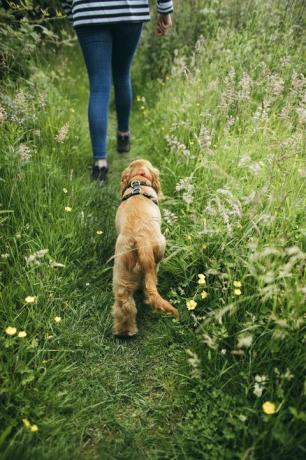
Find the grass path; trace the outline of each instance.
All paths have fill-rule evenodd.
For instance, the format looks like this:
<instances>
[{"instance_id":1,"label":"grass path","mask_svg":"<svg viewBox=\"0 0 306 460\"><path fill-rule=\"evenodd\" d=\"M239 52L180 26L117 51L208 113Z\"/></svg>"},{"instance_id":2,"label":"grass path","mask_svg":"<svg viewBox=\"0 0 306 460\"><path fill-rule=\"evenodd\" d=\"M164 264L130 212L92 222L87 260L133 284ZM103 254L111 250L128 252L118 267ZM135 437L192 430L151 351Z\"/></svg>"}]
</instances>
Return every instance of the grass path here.
<instances>
[{"instance_id":1,"label":"grass path","mask_svg":"<svg viewBox=\"0 0 306 460\"><path fill-rule=\"evenodd\" d=\"M78 419L84 430L80 451L80 458L127 459L164 458L168 455L175 458L175 441L171 440L176 429L176 425L184 413L181 398L182 374L186 369L186 353L187 341L181 327L170 318L154 313L138 299L138 313L139 335L133 340L125 341L114 339L111 334L111 323L110 310L112 302L110 267L113 263L107 263L105 276L97 277L81 295L86 305L90 299L91 308L80 332L84 341L81 361L75 364L67 384L71 391L77 381L77 389L73 390L80 405ZM107 254L112 253L115 239L114 218L118 203L118 191L121 171L134 158L149 157L142 139L145 135L141 114L137 113L136 106L133 122L133 147L130 155L121 157L115 152L115 144L111 141L109 158L110 172L109 186L103 190L94 190L95 199L89 205L87 211L94 212L108 240L101 244L101 256L105 259L103 244L105 244ZM82 124L81 129L84 135L88 135L86 111L87 97L85 75L81 82L82 94ZM110 136L114 131L114 114L111 113ZM87 176L82 178L83 187L89 187ZM100 265L99 254L95 264ZM97 199L98 206L94 206Z\"/></svg>"}]
</instances>

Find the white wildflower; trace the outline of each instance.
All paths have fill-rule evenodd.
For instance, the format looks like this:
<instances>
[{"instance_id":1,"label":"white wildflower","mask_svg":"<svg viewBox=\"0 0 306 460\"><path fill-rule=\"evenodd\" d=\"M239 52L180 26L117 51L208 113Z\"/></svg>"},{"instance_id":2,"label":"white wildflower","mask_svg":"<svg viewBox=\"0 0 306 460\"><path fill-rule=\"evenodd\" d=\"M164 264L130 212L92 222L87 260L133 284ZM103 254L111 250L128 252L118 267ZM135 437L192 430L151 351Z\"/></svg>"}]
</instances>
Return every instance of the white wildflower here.
<instances>
[{"instance_id":1,"label":"white wildflower","mask_svg":"<svg viewBox=\"0 0 306 460\"><path fill-rule=\"evenodd\" d=\"M25 162L30 160L32 155L31 156L31 152L30 148L25 144L23 143L19 145L18 154L21 162Z\"/></svg>"},{"instance_id":2,"label":"white wildflower","mask_svg":"<svg viewBox=\"0 0 306 460\"><path fill-rule=\"evenodd\" d=\"M58 143L63 143L66 139L68 135L69 129L69 123L65 123L63 127L59 129L58 133L56 134L55 139Z\"/></svg>"},{"instance_id":3,"label":"white wildflower","mask_svg":"<svg viewBox=\"0 0 306 460\"><path fill-rule=\"evenodd\" d=\"M44 257L50 251L47 249L42 249L36 252L35 252L27 257L28 256L25 256L26 264L28 265L32 264L36 264L38 265L41 263L36 259L40 259Z\"/></svg>"}]
</instances>

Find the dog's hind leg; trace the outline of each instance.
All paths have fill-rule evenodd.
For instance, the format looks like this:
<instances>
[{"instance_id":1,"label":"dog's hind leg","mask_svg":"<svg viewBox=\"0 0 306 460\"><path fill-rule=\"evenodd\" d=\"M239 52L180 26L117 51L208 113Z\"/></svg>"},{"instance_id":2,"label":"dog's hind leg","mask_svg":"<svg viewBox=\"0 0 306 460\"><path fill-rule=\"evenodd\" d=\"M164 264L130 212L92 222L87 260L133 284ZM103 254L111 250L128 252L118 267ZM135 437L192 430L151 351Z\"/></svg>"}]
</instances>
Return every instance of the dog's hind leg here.
<instances>
[{"instance_id":1,"label":"dog's hind leg","mask_svg":"<svg viewBox=\"0 0 306 460\"><path fill-rule=\"evenodd\" d=\"M113 321L113 334L117 336L132 336L136 335L137 331L136 318L137 312L135 302L133 298L133 291L125 287L119 287L116 287L115 294L115 302L112 309Z\"/></svg>"}]
</instances>

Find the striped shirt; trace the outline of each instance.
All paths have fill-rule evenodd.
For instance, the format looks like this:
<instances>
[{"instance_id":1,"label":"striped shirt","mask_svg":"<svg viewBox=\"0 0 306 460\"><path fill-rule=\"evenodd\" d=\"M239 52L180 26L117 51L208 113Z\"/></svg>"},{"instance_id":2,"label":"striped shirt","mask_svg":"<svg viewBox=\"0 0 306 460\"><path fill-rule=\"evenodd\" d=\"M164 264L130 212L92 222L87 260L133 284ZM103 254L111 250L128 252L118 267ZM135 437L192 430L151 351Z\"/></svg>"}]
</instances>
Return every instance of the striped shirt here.
<instances>
[{"instance_id":1,"label":"striped shirt","mask_svg":"<svg viewBox=\"0 0 306 460\"><path fill-rule=\"evenodd\" d=\"M103 1L87 0L65 0L61 2L65 13L74 27L91 24L101 24L121 22L142 22L150 20L149 5L149 0L107 0ZM173 12L173 5L172 0L156 0L157 4L157 11L163 14L167 14Z\"/></svg>"}]
</instances>

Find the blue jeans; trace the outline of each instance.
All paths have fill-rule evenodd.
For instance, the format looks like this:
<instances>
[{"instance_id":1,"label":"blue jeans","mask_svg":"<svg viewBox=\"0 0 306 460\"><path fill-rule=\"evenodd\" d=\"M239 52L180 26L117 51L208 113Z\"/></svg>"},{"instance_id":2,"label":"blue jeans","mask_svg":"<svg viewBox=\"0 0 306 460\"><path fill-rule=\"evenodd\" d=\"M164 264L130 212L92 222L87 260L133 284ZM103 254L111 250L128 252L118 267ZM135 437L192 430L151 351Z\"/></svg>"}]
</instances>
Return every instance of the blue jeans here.
<instances>
[{"instance_id":1,"label":"blue jeans","mask_svg":"<svg viewBox=\"0 0 306 460\"><path fill-rule=\"evenodd\" d=\"M111 87L111 76L112 74L115 93L115 102L117 117L118 130L124 132L129 130L129 118L132 102L132 93L130 71L132 60L138 44L142 29L142 23L117 23L105 25L87 25L76 28L76 32L82 50L88 73L90 90L88 112L89 126L94 160L105 159L107 155L106 145L109 98Z\"/></svg>"}]
</instances>

